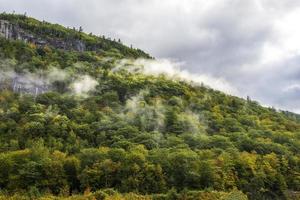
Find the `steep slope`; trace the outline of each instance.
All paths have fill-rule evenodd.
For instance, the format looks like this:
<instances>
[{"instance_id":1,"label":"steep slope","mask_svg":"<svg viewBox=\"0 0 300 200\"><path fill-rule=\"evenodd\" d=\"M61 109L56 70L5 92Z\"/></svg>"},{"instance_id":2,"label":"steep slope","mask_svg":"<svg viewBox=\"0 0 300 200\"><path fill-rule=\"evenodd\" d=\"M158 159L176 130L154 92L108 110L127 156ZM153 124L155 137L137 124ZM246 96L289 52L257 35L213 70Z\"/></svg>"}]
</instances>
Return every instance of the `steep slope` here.
<instances>
[{"instance_id":1,"label":"steep slope","mask_svg":"<svg viewBox=\"0 0 300 200\"><path fill-rule=\"evenodd\" d=\"M263 107L250 99L246 100L219 92L201 85L195 85L178 80L172 80L164 75L154 76L146 75L139 71L127 70L126 66L133 66L135 58L152 59L149 55L139 50L129 48L117 42L86 34L82 32L19 15L1 14L0 41L0 152L0 190L10 194L18 192L36 198L43 194L67 195L85 192L86 196L77 198L100 198L116 195L117 191L123 193L135 192L141 195L152 194L142 198L158 199L246 199L245 193L249 199L283 199L296 198L300 189L300 124L298 115ZM131 199L141 199L141 196L131 194Z\"/></svg>"},{"instance_id":2,"label":"steep slope","mask_svg":"<svg viewBox=\"0 0 300 200\"><path fill-rule=\"evenodd\" d=\"M57 24L52 24L45 22L46 21L41 22L32 18L27 17L24 15L15 15L2 13L0 16L0 36L1 36L7 39L20 40L33 44L39 47L50 46L60 49L67 50L71 50L83 52L84 51L94 51L100 53L103 51L116 51L122 55L128 57L138 58L139 57L150 58L150 56L144 52L138 49L129 48L121 44L121 41L111 40L110 38L106 39L104 36L98 37L92 34L93 33L87 34L83 33L81 26L78 31L74 28L65 28Z\"/></svg>"}]
</instances>

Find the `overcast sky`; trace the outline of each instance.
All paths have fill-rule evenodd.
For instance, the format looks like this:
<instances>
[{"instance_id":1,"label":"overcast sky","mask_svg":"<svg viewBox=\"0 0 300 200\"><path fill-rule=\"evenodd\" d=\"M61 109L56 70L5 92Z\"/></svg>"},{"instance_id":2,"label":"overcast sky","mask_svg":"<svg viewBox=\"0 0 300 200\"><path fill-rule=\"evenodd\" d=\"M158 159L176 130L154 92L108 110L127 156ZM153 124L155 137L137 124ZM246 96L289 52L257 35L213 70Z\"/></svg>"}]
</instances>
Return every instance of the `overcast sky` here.
<instances>
[{"instance_id":1,"label":"overcast sky","mask_svg":"<svg viewBox=\"0 0 300 200\"><path fill-rule=\"evenodd\" d=\"M244 97L249 96L263 104L300 113L300 0L294 0L83 0L0 0L0 11L23 13L36 18L73 27L83 26L85 32L92 32L97 35L104 35L114 38L120 38L126 44L143 49L156 58L167 58L182 63L181 67L193 74L210 77L208 81L220 80L227 87L234 88L234 94Z\"/></svg>"}]
</instances>

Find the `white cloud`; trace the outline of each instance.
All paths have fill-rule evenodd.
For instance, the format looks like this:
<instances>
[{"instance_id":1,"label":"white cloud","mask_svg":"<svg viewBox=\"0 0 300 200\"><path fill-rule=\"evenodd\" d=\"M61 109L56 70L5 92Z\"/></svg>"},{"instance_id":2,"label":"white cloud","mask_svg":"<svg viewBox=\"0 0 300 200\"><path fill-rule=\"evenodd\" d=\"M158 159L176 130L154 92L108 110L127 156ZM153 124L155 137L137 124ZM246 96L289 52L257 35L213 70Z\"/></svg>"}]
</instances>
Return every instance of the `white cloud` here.
<instances>
[{"instance_id":1,"label":"white cloud","mask_svg":"<svg viewBox=\"0 0 300 200\"><path fill-rule=\"evenodd\" d=\"M89 93L88 92L95 90L95 89L98 84L98 82L94 79L91 77L87 75L83 75L83 76L76 80L71 84L71 88L75 93L77 95L81 96L85 96Z\"/></svg>"},{"instance_id":2,"label":"white cloud","mask_svg":"<svg viewBox=\"0 0 300 200\"><path fill-rule=\"evenodd\" d=\"M273 21L273 29L276 35L276 37L270 40L265 42L262 58L263 63L278 61L291 57L296 56L300 54L300 36L299 38L300 32L299 22L300 16L300 8L296 8L298 9L293 10L282 17L277 19Z\"/></svg>"},{"instance_id":3,"label":"white cloud","mask_svg":"<svg viewBox=\"0 0 300 200\"><path fill-rule=\"evenodd\" d=\"M171 60L165 59L152 60L144 59L138 59L133 61L127 60L122 60L119 66L115 69L123 69L125 66L129 70L140 72L150 75L158 76L161 75L165 75L172 79L177 79L192 83L193 84L203 84L215 89L222 91L226 93L233 94L237 95L237 90L227 81L223 78L219 77L214 77L208 74L192 73L187 70L181 68L184 63L174 62L169 61Z\"/></svg>"}]
</instances>

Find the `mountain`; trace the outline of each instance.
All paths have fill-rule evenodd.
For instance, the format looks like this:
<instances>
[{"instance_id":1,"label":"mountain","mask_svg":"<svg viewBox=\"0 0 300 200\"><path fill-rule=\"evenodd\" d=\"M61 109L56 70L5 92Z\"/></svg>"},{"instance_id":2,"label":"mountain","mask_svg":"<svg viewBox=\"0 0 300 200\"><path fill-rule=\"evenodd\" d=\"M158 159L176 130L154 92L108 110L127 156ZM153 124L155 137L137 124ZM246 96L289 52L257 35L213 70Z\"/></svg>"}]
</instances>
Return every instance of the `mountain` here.
<instances>
[{"instance_id":1,"label":"mountain","mask_svg":"<svg viewBox=\"0 0 300 200\"><path fill-rule=\"evenodd\" d=\"M82 29L72 29L31 18L27 16L1 13L0 18L0 194L0 199L187 199L227 200L258 199L299 199L300 181L300 126L299 115L260 106L258 102L225 94L207 87L162 74L148 74L143 72L146 66L140 63L157 62L151 56L141 50L127 47L119 41L84 33Z\"/></svg>"}]
</instances>

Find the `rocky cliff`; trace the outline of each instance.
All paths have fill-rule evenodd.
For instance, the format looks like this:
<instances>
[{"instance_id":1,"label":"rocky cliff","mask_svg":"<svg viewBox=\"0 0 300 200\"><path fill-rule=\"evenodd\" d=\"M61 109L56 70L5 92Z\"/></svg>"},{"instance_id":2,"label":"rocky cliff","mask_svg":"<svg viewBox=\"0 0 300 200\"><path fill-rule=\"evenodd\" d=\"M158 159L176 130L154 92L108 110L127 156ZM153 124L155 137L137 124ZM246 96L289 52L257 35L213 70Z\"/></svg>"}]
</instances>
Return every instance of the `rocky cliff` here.
<instances>
[{"instance_id":1,"label":"rocky cliff","mask_svg":"<svg viewBox=\"0 0 300 200\"><path fill-rule=\"evenodd\" d=\"M40 78L34 77L34 78L24 74L12 74L14 75L6 76L0 76L0 90L12 90L17 93L24 94L31 94L35 96L46 92L50 90L51 90L51 84L49 84L46 80L41 77Z\"/></svg>"},{"instance_id":2,"label":"rocky cliff","mask_svg":"<svg viewBox=\"0 0 300 200\"><path fill-rule=\"evenodd\" d=\"M0 37L4 37L5 39L16 40L21 40L25 42L32 43L38 46L43 46L47 45L52 46L55 48L66 50L71 50L78 51L82 52L86 50L86 44L82 41L79 39L73 39L64 40L51 38L43 39L35 35L24 30L17 25L9 22L10 21L2 20L0 18Z\"/></svg>"}]
</instances>

